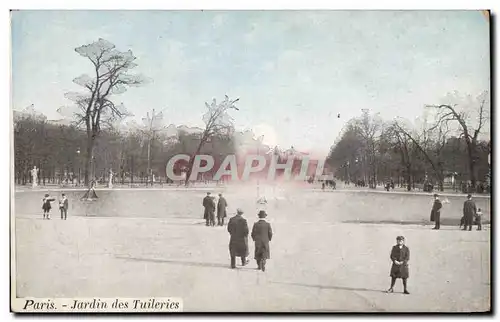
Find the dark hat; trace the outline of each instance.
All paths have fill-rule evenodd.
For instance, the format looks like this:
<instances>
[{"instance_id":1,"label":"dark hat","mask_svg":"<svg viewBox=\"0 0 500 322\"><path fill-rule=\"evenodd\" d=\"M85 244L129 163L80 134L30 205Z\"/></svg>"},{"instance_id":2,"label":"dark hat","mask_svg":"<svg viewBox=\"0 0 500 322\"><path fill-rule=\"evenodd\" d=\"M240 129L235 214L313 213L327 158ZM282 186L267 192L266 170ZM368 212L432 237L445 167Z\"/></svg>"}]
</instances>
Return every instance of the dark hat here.
<instances>
[{"instance_id":1,"label":"dark hat","mask_svg":"<svg viewBox=\"0 0 500 322\"><path fill-rule=\"evenodd\" d=\"M258 217L260 218L264 218L268 215L267 214L264 210L260 210L258 214Z\"/></svg>"},{"instance_id":2,"label":"dark hat","mask_svg":"<svg viewBox=\"0 0 500 322\"><path fill-rule=\"evenodd\" d=\"M47 193L46 192L45 197L48 197L50 195Z\"/></svg>"},{"instance_id":3,"label":"dark hat","mask_svg":"<svg viewBox=\"0 0 500 322\"><path fill-rule=\"evenodd\" d=\"M434 194L434 197L438 197L439 195L438 194Z\"/></svg>"},{"instance_id":4,"label":"dark hat","mask_svg":"<svg viewBox=\"0 0 500 322\"><path fill-rule=\"evenodd\" d=\"M219 193L219 196L222 196L222 193Z\"/></svg>"},{"instance_id":5,"label":"dark hat","mask_svg":"<svg viewBox=\"0 0 500 322\"><path fill-rule=\"evenodd\" d=\"M404 236L397 236L396 240L403 240L404 241L405 240Z\"/></svg>"},{"instance_id":6,"label":"dark hat","mask_svg":"<svg viewBox=\"0 0 500 322\"><path fill-rule=\"evenodd\" d=\"M212 193L208 192L207 191L207 195L210 195Z\"/></svg>"},{"instance_id":7,"label":"dark hat","mask_svg":"<svg viewBox=\"0 0 500 322\"><path fill-rule=\"evenodd\" d=\"M467 198L472 198L472 196L473 195L469 194L468 193Z\"/></svg>"}]
</instances>

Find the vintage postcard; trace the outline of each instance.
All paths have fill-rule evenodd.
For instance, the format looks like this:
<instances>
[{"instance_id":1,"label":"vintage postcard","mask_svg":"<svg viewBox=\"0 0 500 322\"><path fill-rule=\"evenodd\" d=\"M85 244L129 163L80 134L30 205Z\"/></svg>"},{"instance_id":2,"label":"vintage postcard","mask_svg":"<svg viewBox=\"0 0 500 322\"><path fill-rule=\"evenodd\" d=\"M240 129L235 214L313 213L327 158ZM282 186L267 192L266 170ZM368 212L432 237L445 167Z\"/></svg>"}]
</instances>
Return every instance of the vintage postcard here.
<instances>
[{"instance_id":1,"label":"vintage postcard","mask_svg":"<svg viewBox=\"0 0 500 322\"><path fill-rule=\"evenodd\" d=\"M286 11L144 10L140 11L12 10L11 15L11 311L18 313L155 312L349 312L491 312L491 138L490 12L482 10L414 11Z\"/></svg>"}]
</instances>

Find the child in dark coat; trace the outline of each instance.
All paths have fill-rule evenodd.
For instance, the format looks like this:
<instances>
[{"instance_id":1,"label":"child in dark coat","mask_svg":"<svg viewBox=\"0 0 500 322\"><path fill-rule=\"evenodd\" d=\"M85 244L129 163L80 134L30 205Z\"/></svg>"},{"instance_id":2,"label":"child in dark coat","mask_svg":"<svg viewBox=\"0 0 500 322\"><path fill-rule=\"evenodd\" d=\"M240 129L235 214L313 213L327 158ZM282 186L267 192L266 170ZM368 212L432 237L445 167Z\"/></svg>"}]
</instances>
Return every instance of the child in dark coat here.
<instances>
[{"instance_id":1,"label":"child in dark coat","mask_svg":"<svg viewBox=\"0 0 500 322\"><path fill-rule=\"evenodd\" d=\"M50 219L50 216L51 202L56 200L47 193L43 199L42 200L42 208L44 212L43 215L44 220L45 218Z\"/></svg>"},{"instance_id":2,"label":"child in dark coat","mask_svg":"<svg viewBox=\"0 0 500 322\"><path fill-rule=\"evenodd\" d=\"M396 239L397 243L392 249L390 256L392 263L390 274L391 278L391 286L387 292L392 293L397 278L401 278L403 281L404 290L404 294L410 294L407 289L407 278L409 277L408 262L410 258L410 253L409 249L405 244L405 238L402 236L398 236Z\"/></svg>"},{"instance_id":3,"label":"child in dark coat","mask_svg":"<svg viewBox=\"0 0 500 322\"><path fill-rule=\"evenodd\" d=\"M479 208L476 213L475 220L475 222L478 226L477 230L482 230L482 213L481 208Z\"/></svg>"}]
</instances>

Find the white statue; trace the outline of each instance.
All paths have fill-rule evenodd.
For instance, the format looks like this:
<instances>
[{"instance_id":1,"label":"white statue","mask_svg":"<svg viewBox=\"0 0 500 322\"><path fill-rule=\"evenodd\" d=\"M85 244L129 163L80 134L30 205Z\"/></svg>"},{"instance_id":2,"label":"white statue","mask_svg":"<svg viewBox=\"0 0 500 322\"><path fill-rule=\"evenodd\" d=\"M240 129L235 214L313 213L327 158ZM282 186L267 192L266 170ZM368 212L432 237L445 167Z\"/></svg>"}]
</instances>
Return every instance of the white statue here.
<instances>
[{"instance_id":1,"label":"white statue","mask_svg":"<svg viewBox=\"0 0 500 322\"><path fill-rule=\"evenodd\" d=\"M108 186L109 188L113 188L113 178L114 174L112 170L113 169L110 169L109 176L109 181Z\"/></svg>"},{"instance_id":2,"label":"white statue","mask_svg":"<svg viewBox=\"0 0 500 322\"><path fill-rule=\"evenodd\" d=\"M32 187L34 188L38 186L38 174L39 170L35 165L34 167L31 171L32 179Z\"/></svg>"}]
</instances>

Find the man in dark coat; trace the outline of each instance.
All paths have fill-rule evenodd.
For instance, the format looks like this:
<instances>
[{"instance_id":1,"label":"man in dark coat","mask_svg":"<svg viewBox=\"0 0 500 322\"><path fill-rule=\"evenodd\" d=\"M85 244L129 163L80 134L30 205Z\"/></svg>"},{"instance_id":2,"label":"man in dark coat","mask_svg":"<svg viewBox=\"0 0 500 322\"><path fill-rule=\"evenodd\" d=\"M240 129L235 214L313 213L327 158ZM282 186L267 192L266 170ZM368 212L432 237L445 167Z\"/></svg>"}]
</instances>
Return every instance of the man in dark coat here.
<instances>
[{"instance_id":1,"label":"man in dark coat","mask_svg":"<svg viewBox=\"0 0 500 322\"><path fill-rule=\"evenodd\" d=\"M63 192L62 197L62 198L59 202L59 207L61 215L61 219L66 220L67 220L67 213L69 206L69 202L65 194Z\"/></svg>"},{"instance_id":2,"label":"man in dark coat","mask_svg":"<svg viewBox=\"0 0 500 322\"><path fill-rule=\"evenodd\" d=\"M207 192L206 198L205 196L202 204L204 208L204 218L206 221L206 226L215 225L215 203L212 197L210 192Z\"/></svg>"},{"instance_id":3,"label":"man in dark coat","mask_svg":"<svg viewBox=\"0 0 500 322\"><path fill-rule=\"evenodd\" d=\"M262 210L258 213L259 221L254 224L251 235L255 243L255 259L257 263L259 270L265 271L266 260L270 258L270 247L269 242L271 241L273 233L272 232L271 225L264 220L267 215L265 211Z\"/></svg>"},{"instance_id":4,"label":"man in dark coat","mask_svg":"<svg viewBox=\"0 0 500 322\"><path fill-rule=\"evenodd\" d=\"M464 203L463 209L464 221L464 226L463 230L467 230L467 227L469 227L469 231L471 231L473 222L473 219L476 214L477 211L476 206L474 201L472 201L472 197L470 194L467 196L467 200Z\"/></svg>"},{"instance_id":5,"label":"man in dark coat","mask_svg":"<svg viewBox=\"0 0 500 322\"><path fill-rule=\"evenodd\" d=\"M227 215L226 210L227 206L227 202L225 198L222 195L222 193L219 193L219 198L217 206L217 219L219 227L224 225L224 219Z\"/></svg>"},{"instance_id":6,"label":"man in dark coat","mask_svg":"<svg viewBox=\"0 0 500 322\"><path fill-rule=\"evenodd\" d=\"M439 230L440 228L440 213L442 206L442 204L439 198L438 194L434 194L434 198L435 198L431 212L431 221L434 221L435 223L435 227L432 229Z\"/></svg>"},{"instance_id":7,"label":"man in dark coat","mask_svg":"<svg viewBox=\"0 0 500 322\"><path fill-rule=\"evenodd\" d=\"M391 278L391 286L387 292L392 293L397 278L401 278L403 281L404 290L404 294L410 294L407 289L407 278L409 277L408 262L410 258L410 252L408 247L404 245L405 241L403 236L396 237L397 243L392 249L390 256L392 263L390 274Z\"/></svg>"},{"instance_id":8,"label":"man in dark coat","mask_svg":"<svg viewBox=\"0 0 500 322\"><path fill-rule=\"evenodd\" d=\"M242 217L243 213L242 209L237 209L237 214L229 220L228 224L227 229L230 235L229 249L230 253L231 261L231 267L232 269L236 268L236 257L241 257L242 266L245 266L248 262L246 258L248 255L248 237L249 231L246 219Z\"/></svg>"}]
</instances>

